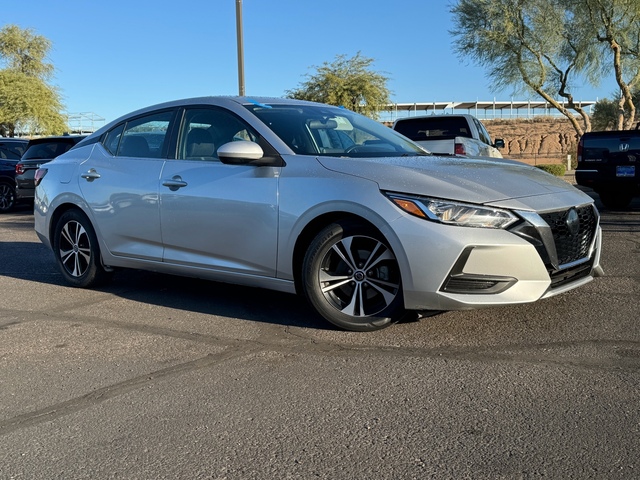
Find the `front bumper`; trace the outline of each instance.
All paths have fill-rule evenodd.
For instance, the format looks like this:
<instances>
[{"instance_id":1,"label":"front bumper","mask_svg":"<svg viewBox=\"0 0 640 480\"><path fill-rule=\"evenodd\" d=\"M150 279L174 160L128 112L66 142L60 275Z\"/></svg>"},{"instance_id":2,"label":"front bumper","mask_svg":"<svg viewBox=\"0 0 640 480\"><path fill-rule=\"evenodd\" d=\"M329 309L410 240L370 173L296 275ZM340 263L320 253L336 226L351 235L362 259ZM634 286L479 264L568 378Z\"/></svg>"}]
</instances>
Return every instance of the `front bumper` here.
<instances>
[{"instance_id":1,"label":"front bumper","mask_svg":"<svg viewBox=\"0 0 640 480\"><path fill-rule=\"evenodd\" d=\"M405 218L395 224L394 229L412 237L403 239L406 264L402 265L405 308L412 310L458 310L514 304L528 303L576 288L603 274L600 266L601 234L597 212L592 206L580 207L593 209L593 219L583 222L590 234L573 233L578 248L565 238L568 234L556 225L548 225L556 217L562 219L562 211L545 215L546 221L536 214L528 215L537 225L522 222L532 228L521 228L517 234L511 231L449 226ZM411 226L399 229L399 223L407 222L416 228L416 221L425 223L430 232L420 239L410 234ZM427 244L425 238L431 239Z\"/></svg>"}]
</instances>

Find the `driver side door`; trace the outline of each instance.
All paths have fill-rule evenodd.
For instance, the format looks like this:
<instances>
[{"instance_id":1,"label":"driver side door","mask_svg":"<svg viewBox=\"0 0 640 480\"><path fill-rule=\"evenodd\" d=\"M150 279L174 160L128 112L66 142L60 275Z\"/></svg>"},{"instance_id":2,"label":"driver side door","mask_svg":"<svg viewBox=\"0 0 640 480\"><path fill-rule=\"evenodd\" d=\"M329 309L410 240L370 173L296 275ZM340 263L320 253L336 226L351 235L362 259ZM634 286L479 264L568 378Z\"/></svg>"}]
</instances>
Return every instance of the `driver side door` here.
<instances>
[{"instance_id":1,"label":"driver side door","mask_svg":"<svg viewBox=\"0 0 640 480\"><path fill-rule=\"evenodd\" d=\"M258 134L241 119L225 109L214 107L193 107L185 109L179 135L176 159L165 161L159 185L161 226L164 249L163 261L167 263L211 269L222 272L275 277L276 267L278 212L278 179L280 167L260 167L244 165L224 165L218 158L216 152L221 145L236 140L258 141Z\"/></svg>"}]
</instances>

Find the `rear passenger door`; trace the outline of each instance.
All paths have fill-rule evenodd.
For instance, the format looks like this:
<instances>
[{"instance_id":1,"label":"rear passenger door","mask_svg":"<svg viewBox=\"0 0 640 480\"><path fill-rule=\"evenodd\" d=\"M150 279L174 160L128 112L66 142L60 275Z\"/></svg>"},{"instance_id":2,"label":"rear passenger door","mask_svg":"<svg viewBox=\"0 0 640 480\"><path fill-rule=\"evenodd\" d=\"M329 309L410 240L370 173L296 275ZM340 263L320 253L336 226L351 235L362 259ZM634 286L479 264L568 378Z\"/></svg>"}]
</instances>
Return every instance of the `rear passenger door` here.
<instances>
[{"instance_id":1,"label":"rear passenger door","mask_svg":"<svg viewBox=\"0 0 640 480\"><path fill-rule=\"evenodd\" d=\"M160 224L158 189L160 175L169 147L169 136L176 110L164 110L132 119L116 126L107 133L100 144L95 146L91 155L80 167L80 188L94 218L94 225L112 255L162 261L162 244Z\"/></svg>"}]
</instances>

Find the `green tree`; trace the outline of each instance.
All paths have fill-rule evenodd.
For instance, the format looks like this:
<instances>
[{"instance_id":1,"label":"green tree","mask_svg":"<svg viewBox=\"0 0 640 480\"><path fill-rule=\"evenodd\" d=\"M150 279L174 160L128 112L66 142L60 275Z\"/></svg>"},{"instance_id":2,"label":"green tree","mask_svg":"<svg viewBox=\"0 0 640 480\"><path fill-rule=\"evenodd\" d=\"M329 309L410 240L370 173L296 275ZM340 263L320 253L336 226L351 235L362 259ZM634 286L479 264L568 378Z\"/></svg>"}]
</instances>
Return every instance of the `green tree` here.
<instances>
[{"instance_id":1,"label":"green tree","mask_svg":"<svg viewBox=\"0 0 640 480\"><path fill-rule=\"evenodd\" d=\"M613 130L620 129L619 115L620 113L620 102L625 100L618 93L613 100L607 99L603 99L596 102L592 115L592 127L594 131ZM636 112L640 107L640 87L632 93L633 102ZM627 124L630 113L625 112L624 124ZM632 128L635 126L631 123L628 128Z\"/></svg>"},{"instance_id":2,"label":"green tree","mask_svg":"<svg viewBox=\"0 0 640 480\"><path fill-rule=\"evenodd\" d=\"M0 127L4 133L13 136L18 131L34 134L59 134L66 130L65 117L60 113L63 107L58 89L46 83L52 78L54 67L46 61L51 45L48 39L36 34L30 29L24 30L14 25L9 25L0 29L0 60L5 67L0 72Z\"/></svg>"},{"instance_id":3,"label":"green tree","mask_svg":"<svg viewBox=\"0 0 640 480\"><path fill-rule=\"evenodd\" d=\"M565 0L573 9L572 25L579 31L592 33L598 43L604 58L610 59L609 64L612 68L621 93L618 97L618 113L617 130L633 128L636 118L636 103L634 99L634 91L640 84L640 2L636 0L583 0L574 4L571 0Z\"/></svg>"},{"instance_id":4,"label":"green tree","mask_svg":"<svg viewBox=\"0 0 640 480\"><path fill-rule=\"evenodd\" d=\"M322 66L316 67L316 74L306 76L309 78L296 89L287 91L286 95L290 98L319 102L339 106L343 106L351 110L378 119L380 108L391 103L390 98L390 92L387 87L388 77L369 68L375 60L362 56L359 51L354 57L349 58L345 55L338 55L332 63L325 62Z\"/></svg>"},{"instance_id":5,"label":"green tree","mask_svg":"<svg viewBox=\"0 0 640 480\"><path fill-rule=\"evenodd\" d=\"M591 117L574 98L573 86L586 82L596 86L603 74L614 69L619 86L629 85L627 78L634 79L639 71L637 42L640 31L640 23L635 13L640 7L638 0L460 0L451 8L455 27L452 32L457 53L461 57L468 57L486 68L497 89L509 87L519 90L534 92L567 117L578 134L591 130ZM628 103L623 103L632 118L635 113Z\"/></svg>"}]
</instances>

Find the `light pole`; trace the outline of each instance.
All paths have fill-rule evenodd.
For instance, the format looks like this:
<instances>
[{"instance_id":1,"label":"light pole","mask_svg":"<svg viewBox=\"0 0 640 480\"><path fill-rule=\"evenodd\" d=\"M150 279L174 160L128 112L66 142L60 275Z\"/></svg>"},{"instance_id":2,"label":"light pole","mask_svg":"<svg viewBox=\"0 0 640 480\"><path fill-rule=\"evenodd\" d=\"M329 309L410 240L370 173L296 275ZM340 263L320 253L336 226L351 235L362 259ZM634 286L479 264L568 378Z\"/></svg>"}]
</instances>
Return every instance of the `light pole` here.
<instances>
[{"instance_id":1,"label":"light pole","mask_svg":"<svg viewBox=\"0 0 640 480\"><path fill-rule=\"evenodd\" d=\"M245 96L244 64L243 38L242 19L242 0L236 0L236 17L237 39L238 63L238 74L239 96Z\"/></svg>"}]
</instances>

